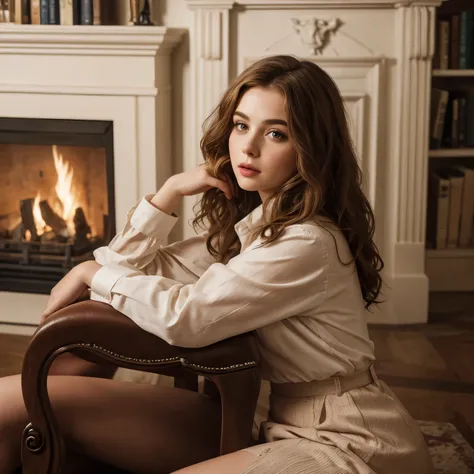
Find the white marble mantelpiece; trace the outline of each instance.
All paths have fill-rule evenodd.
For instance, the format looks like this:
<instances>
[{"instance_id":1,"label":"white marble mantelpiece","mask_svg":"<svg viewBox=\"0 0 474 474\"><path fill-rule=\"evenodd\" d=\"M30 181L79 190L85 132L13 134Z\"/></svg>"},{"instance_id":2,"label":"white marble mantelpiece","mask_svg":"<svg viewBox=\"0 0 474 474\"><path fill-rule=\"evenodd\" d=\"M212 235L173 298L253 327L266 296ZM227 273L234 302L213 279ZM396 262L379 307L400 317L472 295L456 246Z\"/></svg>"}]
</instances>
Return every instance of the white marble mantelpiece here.
<instances>
[{"instance_id":1,"label":"white marble mantelpiece","mask_svg":"<svg viewBox=\"0 0 474 474\"><path fill-rule=\"evenodd\" d=\"M253 61L264 56L276 54L291 54L317 63L334 78L347 105L353 136L364 175L364 189L375 210L377 225L376 240L386 264L383 276L386 284L383 297L386 302L368 319L372 322L397 324L426 322L428 314L428 280L425 274L425 221L428 148L428 120L431 61L433 55L435 11L441 0L240 0L186 0L194 15L192 54L192 78L194 103L192 128L196 163L202 161L198 146L202 122L212 110L231 79ZM306 41L312 35L298 35L294 28L295 18L300 22L338 19L341 23L321 53Z\"/></svg>"},{"instance_id":2,"label":"white marble mantelpiece","mask_svg":"<svg viewBox=\"0 0 474 474\"><path fill-rule=\"evenodd\" d=\"M183 31L161 27L23 25L0 24L0 117L101 120L113 121L114 157L115 210L117 228L122 228L128 210L145 194L156 191L171 172L171 129L170 125L171 105L171 80L170 71L172 50L180 41ZM0 292L0 323L37 324L48 296L23 293Z\"/></svg>"}]
</instances>

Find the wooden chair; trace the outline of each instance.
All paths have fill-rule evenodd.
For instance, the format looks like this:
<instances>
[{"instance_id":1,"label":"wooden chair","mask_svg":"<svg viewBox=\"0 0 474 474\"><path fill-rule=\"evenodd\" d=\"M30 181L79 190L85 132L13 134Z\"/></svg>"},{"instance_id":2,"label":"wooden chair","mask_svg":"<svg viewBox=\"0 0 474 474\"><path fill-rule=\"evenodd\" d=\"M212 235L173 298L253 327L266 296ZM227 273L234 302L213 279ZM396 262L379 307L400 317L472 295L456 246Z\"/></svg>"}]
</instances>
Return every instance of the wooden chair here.
<instances>
[{"instance_id":1,"label":"wooden chair","mask_svg":"<svg viewBox=\"0 0 474 474\"><path fill-rule=\"evenodd\" d=\"M247 447L250 443L254 415L260 388L257 351L254 334L248 333L200 349L189 349L171 346L159 338L141 329L128 318L108 305L93 301L83 301L58 311L39 327L33 337L25 355L22 373L22 385L23 395L30 422L23 432L22 447L22 474L61 474L66 456L63 439L54 416L48 396L46 382L49 369L56 357L68 351L91 362L111 363L117 366L175 377L175 385L197 386L197 376L205 376L205 392L220 397L222 410L220 453L225 454Z\"/></svg>"}]
</instances>

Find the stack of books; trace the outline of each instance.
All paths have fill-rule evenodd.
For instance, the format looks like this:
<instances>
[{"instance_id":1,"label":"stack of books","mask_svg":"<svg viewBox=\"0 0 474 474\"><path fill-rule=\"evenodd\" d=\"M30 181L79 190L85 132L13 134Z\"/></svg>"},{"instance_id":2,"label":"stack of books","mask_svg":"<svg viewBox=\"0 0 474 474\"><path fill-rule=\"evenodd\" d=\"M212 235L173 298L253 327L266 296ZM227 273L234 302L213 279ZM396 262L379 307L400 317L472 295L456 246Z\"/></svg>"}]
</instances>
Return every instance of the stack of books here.
<instances>
[{"instance_id":1,"label":"stack of books","mask_svg":"<svg viewBox=\"0 0 474 474\"><path fill-rule=\"evenodd\" d=\"M433 60L433 67L436 69L470 69L474 68L474 11L464 11L448 16L440 16L437 21L436 36L436 51Z\"/></svg>"},{"instance_id":2,"label":"stack of books","mask_svg":"<svg viewBox=\"0 0 474 474\"><path fill-rule=\"evenodd\" d=\"M474 247L474 165L459 166L445 168L433 169L429 176L427 224L427 248L435 249L456 248L465 248Z\"/></svg>"},{"instance_id":3,"label":"stack of books","mask_svg":"<svg viewBox=\"0 0 474 474\"><path fill-rule=\"evenodd\" d=\"M0 0L0 22L24 24L72 25L107 25L116 24L117 4L114 0Z\"/></svg>"}]
</instances>

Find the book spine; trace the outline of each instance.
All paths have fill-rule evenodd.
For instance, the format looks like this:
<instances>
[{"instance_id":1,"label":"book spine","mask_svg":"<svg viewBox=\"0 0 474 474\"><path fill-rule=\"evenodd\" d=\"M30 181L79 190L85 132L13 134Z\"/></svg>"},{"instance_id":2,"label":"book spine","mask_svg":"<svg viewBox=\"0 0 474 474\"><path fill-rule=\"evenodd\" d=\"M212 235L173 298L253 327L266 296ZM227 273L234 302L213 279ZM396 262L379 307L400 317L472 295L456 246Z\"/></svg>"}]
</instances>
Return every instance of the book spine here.
<instances>
[{"instance_id":1,"label":"book spine","mask_svg":"<svg viewBox=\"0 0 474 474\"><path fill-rule=\"evenodd\" d=\"M49 24L60 24L60 13L59 0L49 0Z\"/></svg>"},{"instance_id":2,"label":"book spine","mask_svg":"<svg viewBox=\"0 0 474 474\"><path fill-rule=\"evenodd\" d=\"M43 24L49 24L49 1L47 0L40 0L40 23Z\"/></svg>"},{"instance_id":3,"label":"book spine","mask_svg":"<svg viewBox=\"0 0 474 474\"><path fill-rule=\"evenodd\" d=\"M73 19L73 9L72 0L60 0L60 24L63 25L72 25L74 24Z\"/></svg>"},{"instance_id":4,"label":"book spine","mask_svg":"<svg viewBox=\"0 0 474 474\"><path fill-rule=\"evenodd\" d=\"M436 249L442 249L446 248L447 244L448 223L449 213L449 206L450 184L449 179L442 178L440 177L438 182L437 205L436 228Z\"/></svg>"},{"instance_id":5,"label":"book spine","mask_svg":"<svg viewBox=\"0 0 474 474\"><path fill-rule=\"evenodd\" d=\"M466 123L465 121L466 127L466 146L470 147L474 147L474 89L472 89L467 92L466 101Z\"/></svg>"},{"instance_id":6,"label":"book spine","mask_svg":"<svg viewBox=\"0 0 474 474\"><path fill-rule=\"evenodd\" d=\"M93 25L99 25L103 24L102 21L102 4L101 6L102 1L100 0L93 0Z\"/></svg>"},{"instance_id":7,"label":"book spine","mask_svg":"<svg viewBox=\"0 0 474 474\"><path fill-rule=\"evenodd\" d=\"M441 21L440 24L440 69L449 69L449 54L450 44L449 46L450 38L450 21Z\"/></svg>"},{"instance_id":8,"label":"book spine","mask_svg":"<svg viewBox=\"0 0 474 474\"><path fill-rule=\"evenodd\" d=\"M9 0L13 2L14 2L14 23L18 24L22 24L22 0Z\"/></svg>"},{"instance_id":9,"label":"book spine","mask_svg":"<svg viewBox=\"0 0 474 474\"><path fill-rule=\"evenodd\" d=\"M449 91L441 91L437 111L435 117L435 121L433 131L433 135L431 143L431 148L435 149L440 147L442 140L445 121L448 102L449 96Z\"/></svg>"},{"instance_id":10,"label":"book spine","mask_svg":"<svg viewBox=\"0 0 474 474\"><path fill-rule=\"evenodd\" d=\"M40 0L31 0L30 3L30 12L31 24L39 24L41 23L40 18Z\"/></svg>"},{"instance_id":11,"label":"book spine","mask_svg":"<svg viewBox=\"0 0 474 474\"><path fill-rule=\"evenodd\" d=\"M460 225L461 215L462 197L464 181L464 173L462 176L450 177L450 187L449 210L447 244L447 248L457 248L458 244Z\"/></svg>"},{"instance_id":12,"label":"book spine","mask_svg":"<svg viewBox=\"0 0 474 474\"><path fill-rule=\"evenodd\" d=\"M93 23L93 0L81 0L80 5L80 24L83 25L92 25Z\"/></svg>"},{"instance_id":13,"label":"book spine","mask_svg":"<svg viewBox=\"0 0 474 474\"><path fill-rule=\"evenodd\" d=\"M459 118L458 139L458 143L460 147L465 146L466 142L466 127L467 123L466 108L466 97L460 97L459 102Z\"/></svg>"},{"instance_id":14,"label":"book spine","mask_svg":"<svg viewBox=\"0 0 474 474\"><path fill-rule=\"evenodd\" d=\"M451 146L455 148L459 147L459 107L460 105L459 98L455 98L452 102L452 106L451 129Z\"/></svg>"},{"instance_id":15,"label":"book spine","mask_svg":"<svg viewBox=\"0 0 474 474\"><path fill-rule=\"evenodd\" d=\"M470 246L473 235L474 213L474 168L464 168L461 170L465 173L465 178L462 201L461 218L459 236L459 247L465 248Z\"/></svg>"},{"instance_id":16,"label":"book spine","mask_svg":"<svg viewBox=\"0 0 474 474\"><path fill-rule=\"evenodd\" d=\"M451 19L451 36L450 59L450 65L451 69L459 69L460 67L460 16L458 15L453 15Z\"/></svg>"},{"instance_id":17,"label":"book spine","mask_svg":"<svg viewBox=\"0 0 474 474\"><path fill-rule=\"evenodd\" d=\"M460 51L459 58L460 65L460 69L468 69L471 67L472 29L473 17L473 13L465 11L461 13L460 22L460 43L459 47Z\"/></svg>"},{"instance_id":18,"label":"book spine","mask_svg":"<svg viewBox=\"0 0 474 474\"><path fill-rule=\"evenodd\" d=\"M25 24L30 24L31 22L30 9L30 0L22 0L21 4L22 4L21 10L22 12L22 23Z\"/></svg>"}]
</instances>

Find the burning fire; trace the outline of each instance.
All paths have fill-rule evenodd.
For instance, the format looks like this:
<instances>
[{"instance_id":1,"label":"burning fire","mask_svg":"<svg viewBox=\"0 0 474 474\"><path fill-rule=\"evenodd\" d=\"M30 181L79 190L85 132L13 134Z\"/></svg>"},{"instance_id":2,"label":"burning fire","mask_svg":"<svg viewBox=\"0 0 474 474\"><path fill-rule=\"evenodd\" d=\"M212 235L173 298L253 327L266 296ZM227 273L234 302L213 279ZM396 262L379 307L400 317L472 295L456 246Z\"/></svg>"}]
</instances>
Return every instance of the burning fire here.
<instances>
[{"instance_id":1,"label":"burning fire","mask_svg":"<svg viewBox=\"0 0 474 474\"><path fill-rule=\"evenodd\" d=\"M69 234L73 236L75 229L73 219L76 208L79 207L78 203L75 198L74 191L72 185L73 175L73 171L69 164L63 160L62 156L58 151L56 145L53 145L53 155L58 178L55 189L58 197L61 203L53 207L54 211L64 219L68 227Z\"/></svg>"},{"instance_id":2,"label":"burning fire","mask_svg":"<svg viewBox=\"0 0 474 474\"><path fill-rule=\"evenodd\" d=\"M41 198L41 196L39 192L35 198L33 208L33 213L37 234L40 235L46 230L48 230L47 227L48 227L45 221L43 220L39 205Z\"/></svg>"},{"instance_id":3,"label":"burning fire","mask_svg":"<svg viewBox=\"0 0 474 474\"><path fill-rule=\"evenodd\" d=\"M55 188L58 200L53 203L52 208L56 214L62 217L66 223L69 235L74 235L75 229L73 220L76 208L80 206L75 196L73 185L72 186L74 173L69 163L64 160L62 154L60 154L56 145L52 146L53 155L56 171L58 176ZM41 196L39 191L35 198L33 208L33 214L38 235L42 235L46 231L51 230L42 217L40 206Z\"/></svg>"}]
</instances>

